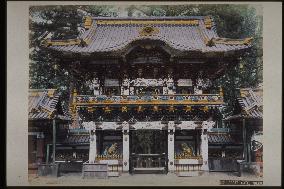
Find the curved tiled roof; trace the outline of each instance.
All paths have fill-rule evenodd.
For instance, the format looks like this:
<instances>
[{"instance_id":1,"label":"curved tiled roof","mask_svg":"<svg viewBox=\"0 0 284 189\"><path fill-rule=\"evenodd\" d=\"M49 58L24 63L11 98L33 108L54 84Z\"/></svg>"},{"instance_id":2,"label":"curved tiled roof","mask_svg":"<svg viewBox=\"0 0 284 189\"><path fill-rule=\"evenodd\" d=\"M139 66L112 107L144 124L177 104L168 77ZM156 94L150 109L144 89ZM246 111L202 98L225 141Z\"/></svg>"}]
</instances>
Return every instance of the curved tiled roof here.
<instances>
[{"instance_id":1,"label":"curved tiled roof","mask_svg":"<svg viewBox=\"0 0 284 189\"><path fill-rule=\"evenodd\" d=\"M106 52L117 51L121 50L134 41L146 39L153 40L158 40L163 42L170 47L176 50L185 51L214 52L224 52L245 49L251 46L250 42L251 38L243 39L228 39L219 37L216 32L214 23L211 17L197 16L195 17L171 17L149 18L92 18L90 23L88 19L88 27L84 31L79 34L78 38L68 42L63 40L59 41L48 41L47 44L52 49L60 51L80 53ZM156 32L143 33L144 27L149 27Z\"/></svg>"},{"instance_id":2,"label":"curved tiled roof","mask_svg":"<svg viewBox=\"0 0 284 189\"><path fill-rule=\"evenodd\" d=\"M59 95L57 94L55 89L31 89L29 90L28 105L28 112L29 112L28 116L29 120L52 119L53 114L56 112L56 107L59 102ZM65 112L64 115L57 115L58 118L64 120L71 120Z\"/></svg>"},{"instance_id":3,"label":"curved tiled roof","mask_svg":"<svg viewBox=\"0 0 284 189\"><path fill-rule=\"evenodd\" d=\"M235 143L234 139L230 136L232 135L225 133L227 134L221 133L222 134L216 133L208 133L208 140L209 144L231 144Z\"/></svg>"}]
</instances>

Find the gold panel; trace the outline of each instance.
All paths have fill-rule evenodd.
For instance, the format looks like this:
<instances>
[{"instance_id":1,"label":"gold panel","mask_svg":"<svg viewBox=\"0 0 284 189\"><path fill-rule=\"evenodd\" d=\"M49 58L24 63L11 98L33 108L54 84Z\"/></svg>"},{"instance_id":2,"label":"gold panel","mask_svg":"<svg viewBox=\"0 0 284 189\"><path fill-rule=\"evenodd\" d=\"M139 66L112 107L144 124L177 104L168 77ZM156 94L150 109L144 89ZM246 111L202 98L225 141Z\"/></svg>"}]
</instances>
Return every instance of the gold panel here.
<instances>
[{"instance_id":1,"label":"gold panel","mask_svg":"<svg viewBox=\"0 0 284 189\"><path fill-rule=\"evenodd\" d=\"M76 39L60 40L53 40L47 39L49 40L46 40L42 43L46 46L58 46L73 45L77 45L81 44L82 41L80 39Z\"/></svg>"},{"instance_id":2,"label":"gold panel","mask_svg":"<svg viewBox=\"0 0 284 189\"><path fill-rule=\"evenodd\" d=\"M92 18L89 16L88 15L85 19L84 25L85 29L90 29L92 24Z\"/></svg>"},{"instance_id":3,"label":"gold panel","mask_svg":"<svg viewBox=\"0 0 284 189\"><path fill-rule=\"evenodd\" d=\"M250 38L240 39L234 39L224 38L220 38L212 39L213 43L215 44L219 44L234 45L250 45L253 39L251 36Z\"/></svg>"}]
</instances>

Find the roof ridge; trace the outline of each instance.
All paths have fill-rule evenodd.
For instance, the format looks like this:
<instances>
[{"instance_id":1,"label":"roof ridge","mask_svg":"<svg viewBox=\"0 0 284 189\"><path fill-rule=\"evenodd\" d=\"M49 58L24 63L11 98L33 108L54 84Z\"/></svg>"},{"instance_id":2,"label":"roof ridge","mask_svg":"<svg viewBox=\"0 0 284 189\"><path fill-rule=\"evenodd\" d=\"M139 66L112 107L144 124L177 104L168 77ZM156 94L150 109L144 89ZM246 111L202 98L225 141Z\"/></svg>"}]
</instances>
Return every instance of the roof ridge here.
<instances>
[{"instance_id":1,"label":"roof ridge","mask_svg":"<svg viewBox=\"0 0 284 189\"><path fill-rule=\"evenodd\" d=\"M196 19L204 19L209 17L213 17L211 15L207 15L205 16L163 16L159 17L157 16L139 17L99 17L91 16L91 17L94 21L95 19L100 20L179 20Z\"/></svg>"}]
</instances>

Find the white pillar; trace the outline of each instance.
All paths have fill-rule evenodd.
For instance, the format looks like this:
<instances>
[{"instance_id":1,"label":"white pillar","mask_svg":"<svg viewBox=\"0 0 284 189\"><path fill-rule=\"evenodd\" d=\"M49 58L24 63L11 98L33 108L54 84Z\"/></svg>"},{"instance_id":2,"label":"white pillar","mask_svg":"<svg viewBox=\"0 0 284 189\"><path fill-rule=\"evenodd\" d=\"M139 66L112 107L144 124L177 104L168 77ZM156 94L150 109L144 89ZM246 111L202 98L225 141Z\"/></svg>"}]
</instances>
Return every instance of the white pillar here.
<instances>
[{"instance_id":1,"label":"white pillar","mask_svg":"<svg viewBox=\"0 0 284 189\"><path fill-rule=\"evenodd\" d=\"M129 172L129 129L125 129L124 131L123 129L123 172Z\"/></svg>"},{"instance_id":2,"label":"white pillar","mask_svg":"<svg viewBox=\"0 0 284 189\"><path fill-rule=\"evenodd\" d=\"M203 163L201 169L205 171L209 171L208 158L208 139L207 130L205 129L203 129L201 135L201 152L203 160Z\"/></svg>"},{"instance_id":3,"label":"white pillar","mask_svg":"<svg viewBox=\"0 0 284 189\"><path fill-rule=\"evenodd\" d=\"M96 136L95 129L93 130L88 131L90 132L90 141L89 156L89 163L94 163L97 155L97 151L96 140Z\"/></svg>"},{"instance_id":4,"label":"white pillar","mask_svg":"<svg viewBox=\"0 0 284 189\"><path fill-rule=\"evenodd\" d=\"M170 130L168 130L168 171L170 172L174 172L175 168L174 163L174 130L172 129Z\"/></svg>"}]
</instances>

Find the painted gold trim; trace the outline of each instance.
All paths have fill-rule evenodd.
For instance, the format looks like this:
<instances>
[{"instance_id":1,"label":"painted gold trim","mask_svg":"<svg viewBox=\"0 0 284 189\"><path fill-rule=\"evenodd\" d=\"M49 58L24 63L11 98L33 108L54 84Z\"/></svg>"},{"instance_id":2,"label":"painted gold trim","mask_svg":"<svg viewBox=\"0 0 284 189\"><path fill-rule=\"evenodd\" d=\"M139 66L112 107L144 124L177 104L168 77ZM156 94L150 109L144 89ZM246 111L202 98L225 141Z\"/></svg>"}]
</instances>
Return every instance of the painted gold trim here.
<instances>
[{"instance_id":1,"label":"painted gold trim","mask_svg":"<svg viewBox=\"0 0 284 189\"><path fill-rule=\"evenodd\" d=\"M88 16L84 18L86 19L85 20L84 25L85 29L90 29L92 25L93 19L92 21L92 17Z\"/></svg>"},{"instance_id":2,"label":"painted gold trim","mask_svg":"<svg viewBox=\"0 0 284 189\"><path fill-rule=\"evenodd\" d=\"M154 24L173 25L171 24L182 25L193 25L197 26L199 25L199 21L198 19L194 19L192 20L98 20L97 19L96 24L101 25L123 25L138 24L147 25Z\"/></svg>"}]
</instances>

